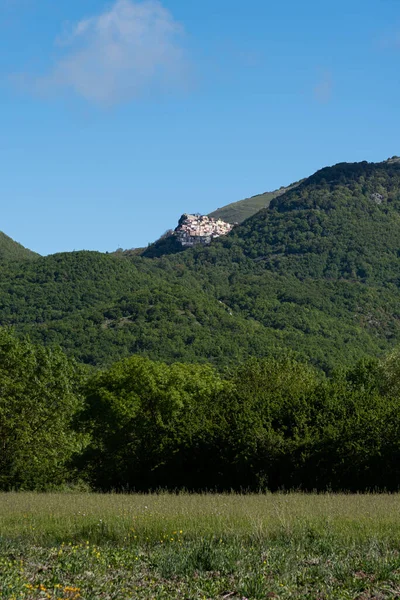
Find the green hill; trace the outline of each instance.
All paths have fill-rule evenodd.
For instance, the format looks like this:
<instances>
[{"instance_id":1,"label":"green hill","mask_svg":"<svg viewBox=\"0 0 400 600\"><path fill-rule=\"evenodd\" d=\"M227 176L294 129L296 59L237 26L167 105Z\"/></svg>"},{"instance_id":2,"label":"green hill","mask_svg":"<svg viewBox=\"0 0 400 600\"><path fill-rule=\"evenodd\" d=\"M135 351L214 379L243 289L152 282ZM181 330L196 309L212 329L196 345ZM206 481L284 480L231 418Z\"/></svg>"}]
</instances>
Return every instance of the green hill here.
<instances>
[{"instance_id":1,"label":"green hill","mask_svg":"<svg viewBox=\"0 0 400 600\"><path fill-rule=\"evenodd\" d=\"M0 262L4 261L13 260L17 260L30 259L37 258L39 255L24 247L20 244L16 242L9 237L7 235L0 231Z\"/></svg>"},{"instance_id":2,"label":"green hill","mask_svg":"<svg viewBox=\"0 0 400 600\"><path fill-rule=\"evenodd\" d=\"M264 263L266 268L286 275L290 273L301 279L307 277L379 283L387 287L391 284L397 285L400 272L400 162L388 161L380 164L362 163L349 164L344 163L320 170L298 186L272 201L269 208L258 213L233 231L233 237L242 248L247 256Z\"/></svg>"},{"instance_id":3,"label":"green hill","mask_svg":"<svg viewBox=\"0 0 400 600\"><path fill-rule=\"evenodd\" d=\"M266 353L268 340L265 334L238 312L233 316L229 307L222 303L212 290L206 274L200 280L190 267L166 259L152 260L136 257L130 259L92 252L76 252L45 257L31 263L13 264L3 267L0 285L0 324L14 327L17 332L28 333L33 340L48 344L60 344L68 353L89 364L109 364L118 358L137 353L170 361L214 362L220 365L228 364L250 355L255 344Z\"/></svg>"},{"instance_id":4,"label":"green hill","mask_svg":"<svg viewBox=\"0 0 400 600\"><path fill-rule=\"evenodd\" d=\"M297 186L297 183L287 187L282 187L278 190L271 192L267 192L229 204L216 210L209 214L210 217L219 218L229 223L241 223L245 220L261 210L268 207L270 203L273 199L282 195L291 189Z\"/></svg>"},{"instance_id":5,"label":"green hill","mask_svg":"<svg viewBox=\"0 0 400 600\"><path fill-rule=\"evenodd\" d=\"M177 253L164 239L153 257L124 254L108 255L91 252L59 254L30 261L3 263L0 274L0 325L13 325L16 330L46 344L60 343L67 353L96 366L135 353L168 361L211 362L223 369L250 356L279 355L288 349L326 370L362 357L379 355L400 343L400 162L393 159L383 163L340 164L320 171L273 199L269 206L246 220L227 236L217 239L208 247L198 247Z\"/></svg>"}]
</instances>

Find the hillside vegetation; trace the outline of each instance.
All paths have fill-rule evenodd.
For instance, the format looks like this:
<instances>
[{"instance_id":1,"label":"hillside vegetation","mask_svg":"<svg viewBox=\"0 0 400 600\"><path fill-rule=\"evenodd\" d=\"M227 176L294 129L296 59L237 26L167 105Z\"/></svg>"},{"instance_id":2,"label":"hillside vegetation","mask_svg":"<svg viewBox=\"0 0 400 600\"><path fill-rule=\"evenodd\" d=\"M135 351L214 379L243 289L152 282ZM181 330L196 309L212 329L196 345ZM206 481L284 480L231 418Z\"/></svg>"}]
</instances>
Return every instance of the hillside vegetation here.
<instances>
[{"instance_id":1,"label":"hillside vegetation","mask_svg":"<svg viewBox=\"0 0 400 600\"><path fill-rule=\"evenodd\" d=\"M37 258L39 255L26 248L12 239L2 232L0 230L0 264L5 261L13 260L17 260L32 259Z\"/></svg>"},{"instance_id":2,"label":"hillside vegetation","mask_svg":"<svg viewBox=\"0 0 400 600\"><path fill-rule=\"evenodd\" d=\"M27 333L37 342L61 345L68 354L92 365L107 364L134 353L168 361L210 362L222 368L253 356L280 356L286 348L328 371L340 364L351 364L362 356L378 356L400 342L400 260L400 162L341 164L320 171L273 200L270 205L234 229L230 235L215 240L211 246L178 252L163 239L156 253L147 252L145 256L83 252L60 254L29 261L2 264L0 287L0 325L12 325L19 334Z\"/></svg>"},{"instance_id":3,"label":"hillside vegetation","mask_svg":"<svg viewBox=\"0 0 400 600\"><path fill-rule=\"evenodd\" d=\"M398 282L399 273L400 221L400 163L392 162L377 164L362 163L356 164L341 164L321 170L297 187L271 202L269 209L261 211L245 223L233 234L246 255L258 261L263 261L268 269L284 274L293 273L297 278L309 277L336 280L342 279L387 285Z\"/></svg>"},{"instance_id":4,"label":"hillside vegetation","mask_svg":"<svg viewBox=\"0 0 400 600\"><path fill-rule=\"evenodd\" d=\"M400 161L393 160L378 164L341 164L322 170L272 201L270 205L209 246L164 254L151 258L135 254L75 252L28 260L3 262L0 268L0 434L2 449L0 460L0 489L50 489L73 484L100 491L168 489L219 490L301 489L306 490L399 490L400 484L399 452L400 330Z\"/></svg>"},{"instance_id":5,"label":"hillside vegetation","mask_svg":"<svg viewBox=\"0 0 400 600\"><path fill-rule=\"evenodd\" d=\"M290 186L281 188L272 192L267 192L226 205L210 213L209 216L217 219L219 218L229 223L241 223L245 220L264 208L267 208L273 199L283 194L297 185L298 184L293 184Z\"/></svg>"},{"instance_id":6,"label":"hillside vegetation","mask_svg":"<svg viewBox=\"0 0 400 600\"><path fill-rule=\"evenodd\" d=\"M393 317L384 303L397 303L398 296L386 289L384 294L354 282L309 281L306 286L293 275L285 276L269 272L239 251L233 263L232 250L216 247L154 260L116 258L96 253L84 252L56 255L4 268L0 288L0 312L2 325L11 325L21 334L28 333L33 340L49 345L60 344L69 355L93 365L109 364L117 359L134 353L169 361L211 362L220 367L238 362L250 356L279 355L284 348L290 348L324 368L343 362L352 363L364 354L376 355L393 345L399 333L396 312ZM381 320L376 323L375 312ZM382 303L386 311L382 316Z\"/></svg>"}]
</instances>

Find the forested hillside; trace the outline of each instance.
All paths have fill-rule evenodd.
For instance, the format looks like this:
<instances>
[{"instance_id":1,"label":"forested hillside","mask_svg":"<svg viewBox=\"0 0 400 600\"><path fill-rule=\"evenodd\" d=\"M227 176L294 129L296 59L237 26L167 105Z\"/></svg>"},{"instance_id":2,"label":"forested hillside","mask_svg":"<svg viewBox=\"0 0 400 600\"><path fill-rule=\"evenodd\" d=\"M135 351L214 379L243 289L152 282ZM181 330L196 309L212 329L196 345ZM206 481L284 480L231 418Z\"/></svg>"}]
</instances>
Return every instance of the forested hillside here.
<instances>
[{"instance_id":1,"label":"forested hillside","mask_svg":"<svg viewBox=\"0 0 400 600\"><path fill-rule=\"evenodd\" d=\"M399 276L400 234L400 161L376 164L363 163L353 164L341 164L321 170L294 189L272 201L268 210L263 210L250 219L233 233L246 255L264 263L267 269L284 274L292 273L299 278L307 277L380 283L386 285L392 283L397 284Z\"/></svg>"},{"instance_id":2,"label":"forested hillside","mask_svg":"<svg viewBox=\"0 0 400 600\"><path fill-rule=\"evenodd\" d=\"M400 159L379 163L340 164L320 171L273 200L270 205L207 247L197 247L177 253L162 239L153 257L127 253L74 252L27 260L4 260L0 266L0 433L3 448L0 459L0 489L44 489L77 484L100 490L176 488L225 490L297 488L327 490L398 489L400 357L398 348L400 341Z\"/></svg>"},{"instance_id":3,"label":"forested hillside","mask_svg":"<svg viewBox=\"0 0 400 600\"><path fill-rule=\"evenodd\" d=\"M287 277L269 272L239 251L232 263L233 249L215 247L154 260L140 258L128 259L86 252L57 255L4 268L0 289L1 325L13 325L20 333L28 333L33 340L47 344L59 344L71 355L87 363L101 365L134 353L169 361L178 360L213 363L221 367L253 356L277 355L287 346L325 368L344 361L351 362L364 354L376 355L391 345L390 334L397 336L397 323L391 319L384 325L385 329L376 334L376 326L363 325L364 315L376 310L375 303L384 302L384 297L375 296L362 285L349 282L308 282L306 287L294 276ZM395 300L387 293L387 301Z\"/></svg>"},{"instance_id":4,"label":"forested hillside","mask_svg":"<svg viewBox=\"0 0 400 600\"><path fill-rule=\"evenodd\" d=\"M400 261L400 162L393 160L383 163L340 164L320 171L272 201L270 205L234 229L232 233L213 242L211 246L174 253L168 247L164 256L160 245L157 257L87 252L60 254L29 261L5 263L1 268L0 295L0 324L13 326L18 334L28 333L37 342L61 345L69 355L92 365L110 364L116 359L135 354L168 361L208 362L222 368L253 356L278 356L287 349L328 371L339 364L351 364L362 356L378 356L400 342Z\"/></svg>"}]
</instances>

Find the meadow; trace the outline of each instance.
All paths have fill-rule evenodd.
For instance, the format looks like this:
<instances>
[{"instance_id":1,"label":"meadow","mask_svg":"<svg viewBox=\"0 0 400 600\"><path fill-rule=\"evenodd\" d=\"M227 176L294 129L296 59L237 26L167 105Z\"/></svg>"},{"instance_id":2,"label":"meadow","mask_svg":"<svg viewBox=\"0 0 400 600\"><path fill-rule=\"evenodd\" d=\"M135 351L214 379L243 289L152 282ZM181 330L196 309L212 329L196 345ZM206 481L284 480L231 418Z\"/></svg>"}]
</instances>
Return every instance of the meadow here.
<instances>
[{"instance_id":1,"label":"meadow","mask_svg":"<svg viewBox=\"0 0 400 600\"><path fill-rule=\"evenodd\" d=\"M400 597L400 494L253 494L161 494L3 493L0 497L0 598L9 599L140 599L180 598L185 599L258 599L267 598L358 599L362 600Z\"/></svg>"}]
</instances>

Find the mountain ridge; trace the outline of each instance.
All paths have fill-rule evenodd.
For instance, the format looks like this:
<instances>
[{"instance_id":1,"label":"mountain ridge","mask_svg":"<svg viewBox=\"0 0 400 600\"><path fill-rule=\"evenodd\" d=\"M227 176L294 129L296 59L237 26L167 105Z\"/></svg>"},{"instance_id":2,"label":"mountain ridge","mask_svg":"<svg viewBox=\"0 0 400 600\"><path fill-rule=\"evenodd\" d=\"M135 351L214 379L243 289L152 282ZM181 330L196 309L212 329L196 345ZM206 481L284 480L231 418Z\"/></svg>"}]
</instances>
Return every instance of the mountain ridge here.
<instances>
[{"instance_id":1,"label":"mountain ridge","mask_svg":"<svg viewBox=\"0 0 400 600\"><path fill-rule=\"evenodd\" d=\"M33 340L47 345L60 344L68 354L86 363L101 366L134 353L165 361L210 362L223 370L251 356L275 356L289 351L328 372L341 364L349 364L364 356L377 356L400 344L400 162L392 159L381 163L342 163L322 169L272 200L269 206L248 218L227 235L219 237L208 246L176 250L164 246L176 240L166 238L156 254L138 254L81 252L57 254L31 261L7 262L1 266L0 291L0 325L14 327L19 336L29 334Z\"/></svg>"}]
</instances>

